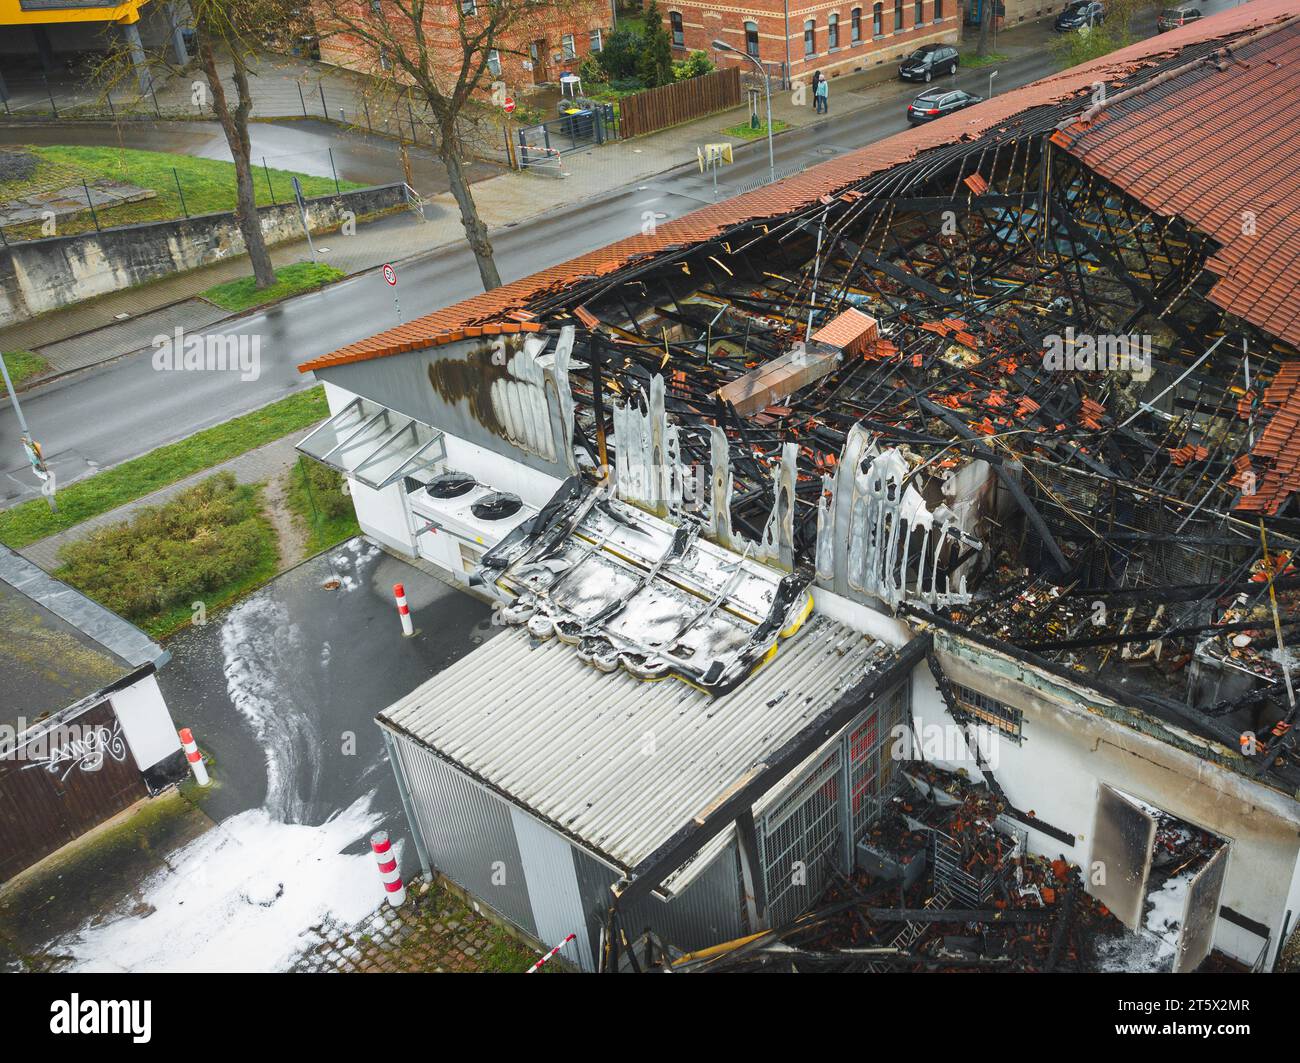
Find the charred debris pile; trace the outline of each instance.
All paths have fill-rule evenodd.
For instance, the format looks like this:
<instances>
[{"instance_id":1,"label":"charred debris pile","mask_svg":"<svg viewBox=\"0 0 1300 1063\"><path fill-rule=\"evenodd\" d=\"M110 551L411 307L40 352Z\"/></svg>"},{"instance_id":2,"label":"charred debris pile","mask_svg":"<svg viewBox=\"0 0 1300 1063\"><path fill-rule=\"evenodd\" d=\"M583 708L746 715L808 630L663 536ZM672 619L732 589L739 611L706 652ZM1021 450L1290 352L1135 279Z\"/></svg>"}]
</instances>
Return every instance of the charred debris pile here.
<instances>
[{"instance_id":1,"label":"charred debris pile","mask_svg":"<svg viewBox=\"0 0 1300 1063\"><path fill-rule=\"evenodd\" d=\"M888 452L925 503L962 532L929 556L913 548L909 595L889 606L1125 691L1125 699L1251 758L1246 769L1300 782L1292 746L1297 715L1290 679L1299 627L1300 457L1278 441L1300 423L1300 355L1294 346L1224 309L1211 298L1215 242L1177 214L1158 213L1066 151L1058 128L1087 105L1082 99L1030 109L991 130L927 151L790 212L756 217L717 237L573 287L534 308L547 323L579 326L576 438L597 464L605 459L613 406L646 406L654 377L664 378L666 411L679 433L680 462L705 484L716 466L718 429L734 476L730 525L754 541L762 537L783 460L797 447L793 495L793 568L810 577L818 573L823 503L853 433L866 433L868 458ZM682 516L708 507L708 490L683 493Z\"/></svg>"}]
</instances>

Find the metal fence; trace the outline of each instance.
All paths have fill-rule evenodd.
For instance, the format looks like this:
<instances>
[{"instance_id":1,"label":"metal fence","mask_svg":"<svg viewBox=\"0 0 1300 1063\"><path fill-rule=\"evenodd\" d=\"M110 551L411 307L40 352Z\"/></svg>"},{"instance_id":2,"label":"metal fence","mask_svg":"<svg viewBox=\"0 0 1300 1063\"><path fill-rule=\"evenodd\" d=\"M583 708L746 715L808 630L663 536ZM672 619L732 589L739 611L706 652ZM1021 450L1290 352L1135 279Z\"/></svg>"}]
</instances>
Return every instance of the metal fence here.
<instances>
[{"instance_id":1,"label":"metal fence","mask_svg":"<svg viewBox=\"0 0 1300 1063\"><path fill-rule=\"evenodd\" d=\"M0 148L0 186L9 191L5 201L0 203L0 246L112 229L147 222L166 221L234 210L237 201L233 166L226 185L215 182L209 168L165 167L113 162L113 149L105 149L104 160L74 158L65 162L38 149ZM254 158L251 175L259 207L294 203L293 179L297 175L306 198L338 194L361 186L339 180L331 147L320 150Z\"/></svg>"},{"instance_id":2,"label":"metal fence","mask_svg":"<svg viewBox=\"0 0 1300 1063\"><path fill-rule=\"evenodd\" d=\"M217 119L207 81L201 74L157 78L142 89L134 80L107 87L90 79L52 77L39 73L8 77L0 94L0 104L9 120L49 121ZM415 94L376 90L352 82L342 75L330 81L277 76L253 80L253 116L258 119L310 118L412 144L436 148L437 139L426 111ZM493 120L492 112L486 111L460 123L458 138L465 158L508 164L510 152L503 123ZM233 106L233 87L226 87Z\"/></svg>"},{"instance_id":3,"label":"metal fence","mask_svg":"<svg viewBox=\"0 0 1300 1063\"><path fill-rule=\"evenodd\" d=\"M604 144L618 138L618 128L612 105L584 100L584 105L570 113L534 125L521 128L517 131L519 169L526 169L552 165L557 157L572 152Z\"/></svg>"}]
</instances>

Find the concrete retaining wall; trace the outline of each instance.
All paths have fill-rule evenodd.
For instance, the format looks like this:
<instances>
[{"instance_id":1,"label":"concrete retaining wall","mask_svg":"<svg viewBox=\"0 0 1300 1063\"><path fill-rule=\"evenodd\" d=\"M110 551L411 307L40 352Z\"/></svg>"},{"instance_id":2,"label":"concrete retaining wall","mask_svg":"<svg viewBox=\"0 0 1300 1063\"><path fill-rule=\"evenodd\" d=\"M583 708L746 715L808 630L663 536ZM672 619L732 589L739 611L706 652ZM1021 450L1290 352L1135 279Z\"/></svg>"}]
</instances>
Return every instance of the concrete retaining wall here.
<instances>
[{"instance_id":1,"label":"concrete retaining wall","mask_svg":"<svg viewBox=\"0 0 1300 1063\"><path fill-rule=\"evenodd\" d=\"M242 254L246 250L232 211L162 222L137 224L96 232L31 241L0 249L0 326L8 325L69 304ZM358 218L404 205L404 186L398 183L308 200L308 214L313 232L338 228L348 220L349 212ZM302 227L296 204L259 207L262 230L270 245L302 237Z\"/></svg>"}]
</instances>

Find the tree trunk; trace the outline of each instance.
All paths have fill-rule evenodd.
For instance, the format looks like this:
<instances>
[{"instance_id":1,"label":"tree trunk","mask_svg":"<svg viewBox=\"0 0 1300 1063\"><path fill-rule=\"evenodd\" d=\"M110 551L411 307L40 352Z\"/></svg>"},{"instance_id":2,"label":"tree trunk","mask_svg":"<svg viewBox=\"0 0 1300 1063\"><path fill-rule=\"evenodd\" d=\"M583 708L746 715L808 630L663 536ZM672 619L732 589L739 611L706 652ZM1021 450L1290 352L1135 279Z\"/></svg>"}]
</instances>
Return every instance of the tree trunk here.
<instances>
[{"instance_id":1,"label":"tree trunk","mask_svg":"<svg viewBox=\"0 0 1300 1063\"><path fill-rule=\"evenodd\" d=\"M248 119L252 104L246 72L238 56L234 56L234 74L238 95L238 103L232 112L217 69L211 38L201 31L197 36L201 63L213 97L213 107L231 151L236 177L236 198L235 219L248 253L257 287L263 289L273 285L276 280L270 257L260 225L252 174Z\"/></svg>"},{"instance_id":2,"label":"tree trunk","mask_svg":"<svg viewBox=\"0 0 1300 1063\"><path fill-rule=\"evenodd\" d=\"M445 128L440 132L439 157L446 167L451 191L459 207L462 223L469 246L474 255L484 289L488 291L501 285L501 280L494 261L493 252L486 226L480 218L459 158L454 133Z\"/></svg>"},{"instance_id":3,"label":"tree trunk","mask_svg":"<svg viewBox=\"0 0 1300 1063\"><path fill-rule=\"evenodd\" d=\"M989 33L992 23L995 0L982 0L980 25L977 50L977 57L986 57L989 53Z\"/></svg>"}]
</instances>

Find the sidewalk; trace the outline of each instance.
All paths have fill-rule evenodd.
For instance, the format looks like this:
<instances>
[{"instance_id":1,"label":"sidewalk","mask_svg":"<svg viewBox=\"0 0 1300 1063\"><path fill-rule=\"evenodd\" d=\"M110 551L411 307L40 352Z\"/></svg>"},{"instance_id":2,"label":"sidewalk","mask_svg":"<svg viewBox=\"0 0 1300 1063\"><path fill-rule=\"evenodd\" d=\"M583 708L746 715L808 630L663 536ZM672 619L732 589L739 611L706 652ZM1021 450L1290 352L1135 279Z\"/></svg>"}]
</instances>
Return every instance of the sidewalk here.
<instances>
[{"instance_id":1,"label":"sidewalk","mask_svg":"<svg viewBox=\"0 0 1300 1063\"><path fill-rule=\"evenodd\" d=\"M0 331L0 350L38 350L51 364L51 376L76 371L149 346L154 336L179 324L189 329L207 328L229 315L195 297L211 286L248 274L244 256L62 309ZM490 233L522 223L549 211L587 201L617 187L652 177L694 160L698 144L728 140L734 145L762 143L722 135L721 130L747 122L748 104L669 129L564 157L566 177L559 179L528 172L510 172L475 183L473 195ZM321 233L314 238L321 260L351 275L462 242L463 233L454 199L448 192L425 200L425 223L406 213L359 226L355 237ZM816 116L810 102L796 106L792 93L777 93L772 100L773 119L792 130L830 122L868 107L915 94L919 87L896 80L893 63L834 79L830 117ZM996 51L1010 61L1041 51L1054 36L1049 23L1025 24L999 34ZM300 60L284 60L286 73L311 72L330 91L353 91L354 74ZM263 83L259 114L285 108L285 99L297 100L297 85L291 80L270 92ZM306 240L273 247L271 260L278 266L309 259ZM166 329L148 315L167 307Z\"/></svg>"},{"instance_id":2,"label":"sidewalk","mask_svg":"<svg viewBox=\"0 0 1300 1063\"><path fill-rule=\"evenodd\" d=\"M68 543L86 538L102 527L128 521L141 509L162 504L188 488L221 472L230 471L241 484L266 483L276 479L292 468L298 457L295 444L316 426L279 439L210 468L202 470L152 493L84 521L67 530L38 541L20 550L20 554L47 572L54 572L59 566L59 551Z\"/></svg>"}]
</instances>

